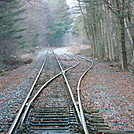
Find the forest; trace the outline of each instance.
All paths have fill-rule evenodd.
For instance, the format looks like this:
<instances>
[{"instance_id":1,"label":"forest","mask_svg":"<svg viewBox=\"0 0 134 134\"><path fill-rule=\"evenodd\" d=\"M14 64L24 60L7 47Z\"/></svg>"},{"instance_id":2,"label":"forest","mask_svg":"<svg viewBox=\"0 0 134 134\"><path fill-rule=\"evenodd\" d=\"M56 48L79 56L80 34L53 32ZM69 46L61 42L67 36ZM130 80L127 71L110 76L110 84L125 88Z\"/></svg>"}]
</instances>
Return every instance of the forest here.
<instances>
[{"instance_id":1,"label":"forest","mask_svg":"<svg viewBox=\"0 0 134 134\"><path fill-rule=\"evenodd\" d=\"M82 15L81 14L81 19L83 20L85 31L88 38L91 42L93 57L97 57L100 59L107 59L105 60L120 62L121 68L123 69L127 69L128 64L133 64L134 62L134 1L130 0L78 0L78 6ZM79 12L78 9L76 7L76 12L80 13Z\"/></svg>"},{"instance_id":2,"label":"forest","mask_svg":"<svg viewBox=\"0 0 134 134\"><path fill-rule=\"evenodd\" d=\"M51 0L47 1L39 0L0 0L0 60L5 63L8 64L15 64L11 62L17 62L15 58L14 59L14 54L18 51L23 51L21 50L25 49L33 51L41 46L47 46L51 47L56 46L62 46L63 38L65 34L70 28L72 21L70 17L69 8L65 1L63 0L54 0L56 1Z\"/></svg>"},{"instance_id":3,"label":"forest","mask_svg":"<svg viewBox=\"0 0 134 134\"><path fill-rule=\"evenodd\" d=\"M56 134L126 134L134 133L134 0L0 0L0 125L0 133L3 134Z\"/></svg>"},{"instance_id":4,"label":"forest","mask_svg":"<svg viewBox=\"0 0 134 134\"><path fill-rule=\"evenodd\" d=\"M42 46L51 47L55 47L64 46L64 38L67 33L72 33L72 38L75 37L82 40L83 44L90 45L92 50L92 57L96 58L109 61L113 61L118 63L121 69L128 69L128 65L133 65L134 61L134 0L77 0L77 4L70 10L65 0L50 0L46 1L40 0L0 0L0 61L9 64L13 60L13 56L16 51L20 51L24 49L32 49L32 51L41 47Z\"/></svg>"}]
</instances>

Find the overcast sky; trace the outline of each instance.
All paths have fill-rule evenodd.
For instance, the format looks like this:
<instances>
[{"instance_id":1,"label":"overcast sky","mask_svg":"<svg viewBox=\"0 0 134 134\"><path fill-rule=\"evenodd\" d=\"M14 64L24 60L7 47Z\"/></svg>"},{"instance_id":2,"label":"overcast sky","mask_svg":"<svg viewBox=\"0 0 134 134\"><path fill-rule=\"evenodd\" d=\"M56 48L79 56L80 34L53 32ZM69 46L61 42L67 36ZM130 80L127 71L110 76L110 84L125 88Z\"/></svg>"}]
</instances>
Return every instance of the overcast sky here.
<instances>
[{"instance_id":1,"label":"overcast sky","mask_svg":"<svg viewBox=\"0 0 134 134\"><path fill-rule=\"evenodd\" d=\"M76 1L78 0L66 0L68 5L71 7L74 7L72 6L76 5Z\"/></svg>"}]
</instances>

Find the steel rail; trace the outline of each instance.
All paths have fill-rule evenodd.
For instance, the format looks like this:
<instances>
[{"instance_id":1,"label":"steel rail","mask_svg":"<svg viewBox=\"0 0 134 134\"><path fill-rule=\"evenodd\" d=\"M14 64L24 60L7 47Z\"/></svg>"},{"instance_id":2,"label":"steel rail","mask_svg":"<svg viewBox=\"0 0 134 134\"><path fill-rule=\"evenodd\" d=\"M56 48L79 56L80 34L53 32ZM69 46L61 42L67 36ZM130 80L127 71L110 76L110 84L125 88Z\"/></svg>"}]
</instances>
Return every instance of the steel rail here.
<instances>
[{"instance_id":1,"label":"steel rail","mask_svg":"<svg viewBox=\"0 0 134 134\"><path fill-rule=\"evenodd\" d=\"M18 113L13 123L8 132L8 134L12 134L12 133L14 130L18 122L18 121L20 118L22 114L23 110L24 112L24 113L21 119L21 125L22 125L25 119L27 114L30 107L33 102L41 92L49 83L62 74L66 75L65 74L66 72L71 69L76 67L79 63L79 62L76 58L70 57L73 59L77 61L78 62L74 65L64 70L62 68L62 71L53 77L44 84L38 91L30 101L28 104L27 102L29 98L29 96L30 96L37 81L43 69L43 64L44 66L46 62L46 58L45 61L43 63L42 67L39 72L38 75L35 80L34 83L31 88L30 91L27 96L23 103L21 108ZM75 107L76 105L78 113L80 112L78 111L78 107L75 102ZM80 122L81 120L80 114L79 113L79 116ZM24 111L24 107L27 106L25 110L26 111ZM67 85L69 88L69 83L67 83ZM67 82L67 78L66 81ZM60 67L61 69L61 66Z\"/></svg>"},{"instance_id":2,"label":"steel rail","mask_svg":"<svg viewBox=\"0 0 134 134\"><path fill-rule=\"evenodd\" d=\"M81 123L83 127L85 134L89 134L86 123L83 111L81 99L80 94L80 89L81 83L83 78L86 74L92 67L93 65L93 61L90 60L83 57L79 56L80 58L88 60L90 63L91 61L91 64L89 68L85 70L83 74L81 76L78 82L77 87L77 96L79 108L80 115L81 121ZM70 56L66 54L66 55L70 57Z\"/></svg>"},{"instance_id":3,"label":"steel rail","mask_svg":"<svg viewBox=\"0 0 134 134\"><path fill-rule=\"evenodd\" d=\"M28 100L31 94L32 93L36 83L39 78L42 71L45 65L47 58L46 56L45 60L44 60L40 70L37 75L33 83L31 88L30 89L30 90L23 103L18 113L17 114L17 115L14 120L8 132L8 134L12 134L14 130L17 123L18 123L19 119L22 114L23 109L24 111L24 107L25 107ZM48 55L48 51L47 49L47 53Z\"/></svg>"},{"instance_id":4,"label":"steel rail","mask_svg":"<svg viewBox=\"0 0 134 134\"><path fill-rule=\"evenodd\" d=\"M91 64L89 68L87 69L86 70L81 76L78 82L77 87L77 96L79 108L79 112L77 111L76 109L77 113L81 113L80 114L80 116L79 116L81 123L83 127L83 129L85 133L85 134L89 134L86 123L83 111L81 100L80 94L80 90L81 82L83 78L86 74L92 67L93 65L93 61L85 58L85 57L78 56L81 58L85 59L90 62L91 62ZM67 55L68 57L72 57L66 54L64 55ZM76 59L75 57L74 59ZM72 96L72 93L71 94Z\"/></svg>"},{"instance_id":5,"label":"steel rail","mask_svg":"<svg viewBox=\"0 0 134 134\"><path fill-rule=\"evenodd\" d=\"M44 88L51 82L63 73L61 71L60 73L56 75L47 81L38 91L30 101L27 105L26 110L25 110L21 121L21 125L22 125L27 115L29 109L34 100L35 100Z\"/></svg>"},{"instance_id":6,"label":"steel rail","mask_svg":"<svg viewBox=\"0 0 134 134\"><path fill-rule=\"evenodd\" d=\"M62 74L64 72L61 72L59 73L47 81L38 91L30 101L27 105L27 106L22 117L21 124L22 125L27 115L29 109L31 105L41 92L48 84ZM76 67L79 63L78 59L77 62L77 63L71 67L67 68L68 69L62 70L65 72L71 69L72 68ZM77 60L74 58L73 58L73 59ZM54 54L54 56L55 56L55 55Z\"/></svg>"},{"instance_id":7,"label":"steel rail","mask_svg":"<svg viewBox=\"0 0 134 134\"><path fill-rule=\"evenodd\" d=\"M87 73L92 67L93 65L93 61L80 56L79 55L80 58L85 59L90 62L91 62L91 64L89 68L85 70L85 71L81 76L78 82L77 87L77 91L78 103L80 111L81 119L83 127L85 131L85 134L89 134L86 123L83 111L82 102L81 101L80 88L82 81L82 80Z\"/></svg>"},{"instance_id":8,"label":"steel rail","mask_svg":"<svg viewBox=\"0 0 134 134\"><path fill-rule=\"evenodd\" d=\"M66 76L65 73L66 73L63 69L60 62L57 57L55 57L59 65L62 72L62 74L66 83L67 87L68 87L71 98L74 106L77 114L80 121L80 123L82 123L79 109L74 98L74 96L72 92L72 90L70 86ZM74 59L75 59L75 58L74 57ZM78 61L78 60L77 59L77 61Z\"/></svg>"}]
</instances>

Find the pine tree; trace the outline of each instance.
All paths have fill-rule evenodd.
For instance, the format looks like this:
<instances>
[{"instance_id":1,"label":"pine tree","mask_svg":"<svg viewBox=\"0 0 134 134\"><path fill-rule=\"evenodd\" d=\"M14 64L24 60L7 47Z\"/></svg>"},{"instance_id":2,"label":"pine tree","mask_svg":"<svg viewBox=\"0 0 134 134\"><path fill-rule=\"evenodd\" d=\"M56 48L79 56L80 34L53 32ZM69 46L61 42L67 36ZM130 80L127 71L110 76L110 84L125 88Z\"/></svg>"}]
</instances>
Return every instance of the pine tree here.
<instances>
[{"instance_id":1,"label":"pine tree","mask_svg":"<svg viewBox=\"0 0 134 134\"><path fill-rule=\"evenodd\" d=\"M17 22L22 20L25 18L20 18L18 17L20 13L24 12L24 9L20 9L20 5L18 0L0 0L0 55L1 55L3 59L2 60L7 63L10 59L11 58L9 58L12 53L14 48L14 44L17 38L18 39L22 37L19 33L25 30L25 28L18 28L20 27L16 25Z\"/></svg>"},{"instance_id":2,"label":"pine tree","mask_svg":"<svg viewBox=\"0 0 134 134\"><path fill-rule=\"evenodd\" d=\"M70 17L69 8L67 5L65 0L58 0L52 1L54 0L49 0L48 7L48 29L49 31L47 35L48 42L49 46L57 46L62 45L62 39L64 35L70 28L72 22Z\"/></svg>"}]
</instances>

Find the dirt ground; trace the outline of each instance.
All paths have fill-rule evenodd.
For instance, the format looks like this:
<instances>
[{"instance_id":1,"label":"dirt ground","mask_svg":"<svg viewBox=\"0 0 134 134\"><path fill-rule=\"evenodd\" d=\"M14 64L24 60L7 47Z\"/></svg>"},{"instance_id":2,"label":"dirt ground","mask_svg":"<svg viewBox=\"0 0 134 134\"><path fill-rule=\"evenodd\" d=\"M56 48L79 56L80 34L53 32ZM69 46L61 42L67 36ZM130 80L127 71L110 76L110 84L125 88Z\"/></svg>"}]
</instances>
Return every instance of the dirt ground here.
<instances>
[{"instance_id":1,"label":"dirt ground","mask_svg":"<svg viewBox=\"0 0 134 134\"><path fill-rule=\"evenodd\" d=\"M134 130L134 74L130 71L124 71L120 70L118 66L115 65L115 63L109 62L100 61L95 59L95 61L93 58L94 64L93 68L89 71L85 77L84 77L82 85L82 95L84 108L88 111L88 107L92 107L92 106L96 109L98 109L100 114L105 120L113 130ZM78 46L74 46L69 48L70 51L74 53L83 55L87 57L87 58L91 58L90 48L86 46L82 46L76 47Z\"/></svg>"},{"instance_id":2,"label":"dirt ground","mask_svg":"<svg viewBox=\"0 0 134 134\"><path fill-rule=\"evenodd\" d=\"M108 122L111 129L118 130L118 129L123 130L134 130L134 75L130 72L126 71L126 72L122 71L117 67L113 66L109 66L111 65L111 63L100 61L94 60L94 67L87 74L84 78L82 85L82 89L83 103L85 110L88 110L88 107L94 106L93 107L99 110L100 114L105 120L107 122ZM8 71L0 74L0 92L4 91L4 90L10 86L16 81L18 82L17 83L13 89L17 87L28 75L28 74L35 66L37 62L36 60L32 63L24 66L20 66L20 67L11 71ZM76 54L80 54L84 55L88 58L89 58L91 54L89 52L91 47L82 45L77 45L79 46L73 46L66 49ZM17 81L20 77L21 79Z\"/></svg>"}]
</instances>

